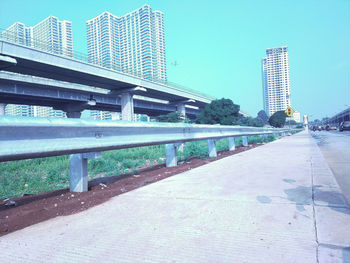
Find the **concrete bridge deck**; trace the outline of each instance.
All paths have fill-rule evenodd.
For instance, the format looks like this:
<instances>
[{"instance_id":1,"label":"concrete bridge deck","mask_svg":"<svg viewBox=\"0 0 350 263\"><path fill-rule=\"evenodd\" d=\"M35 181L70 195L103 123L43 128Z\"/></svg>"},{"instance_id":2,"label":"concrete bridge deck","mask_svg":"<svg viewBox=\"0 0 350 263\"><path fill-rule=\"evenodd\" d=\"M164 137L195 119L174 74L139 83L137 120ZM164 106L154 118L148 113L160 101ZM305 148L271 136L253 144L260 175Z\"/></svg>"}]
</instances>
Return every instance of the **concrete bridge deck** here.
<instances>
[{"instance_id":1,"label":"concrete bridge deck","mask_svg":"<svg viewBox=\"0 0 350 263\"><path fill-rule=\"evenodd\" d=\"M0 238L0 262L177 262L350 262L350 209L334 177L316 144L306 131L236 155L219 160L114 198L103 204L78 214L53 219L4 236Z\"/></svg>"}]
</instances>

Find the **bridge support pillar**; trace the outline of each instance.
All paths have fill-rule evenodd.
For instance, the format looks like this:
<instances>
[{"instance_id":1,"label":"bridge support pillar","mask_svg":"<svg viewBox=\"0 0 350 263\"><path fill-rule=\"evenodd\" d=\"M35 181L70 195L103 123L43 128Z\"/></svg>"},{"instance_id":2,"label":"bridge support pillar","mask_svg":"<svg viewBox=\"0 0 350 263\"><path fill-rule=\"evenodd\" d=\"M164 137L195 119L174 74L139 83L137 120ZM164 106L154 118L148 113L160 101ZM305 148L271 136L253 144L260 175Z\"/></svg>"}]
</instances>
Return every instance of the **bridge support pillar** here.
<instances>
[{"instance_id":1,"label":"bridge support pillar","mask_svg":"<svg viewBox=\"0 0 350 263\"><path fill-rule=\"evenodd\" d=\"M179 113L183 116L183 120L184 122L186 117L186 113L185 104L184 103L178 103L176 106L178 114Z\"/></svg>"},{"instance_id":2,"label":"bridge support pillar","mask_svg":"<svg viewBox=\"0 0 350 263\"><path fill-rule=\"evenodd\" d=\"M100 158L102 153L98 152L90 152L92 153L74 154L70 155L69 161L70 165L70 191L73 192L83 192L88 191L88 159L95 158Z\"/></svg>"},{"instance_id":3,"label":"bridge support pillar","mask_svg":"<svg viewBox=\"0 0 350 263\"><path fill-rule=\"evenodd\" d=\"M229 147L229 151L234 151L235 149L235 138L233 137L229 137L228 140Z\"/></svg>"},{"instance_id":4,"label":"bridge support pillar","mask_svg":"<svg viewBox=\"0 0 350 263\"><path fill-rule=\"evenodd\" d=\"M210 158L216 158L217 156L216 144L216 140L212 139L209 139L208 142L208 153Z\"/></svg>"},{"instance_id":5,"label":"bridge support pillar","mask_svg":"<svg viewBox=\"0 0 350 263\"><path fill-rule=\"evenodd\" d=\"M173 167L177 166L177 162L176 145L174 144L167 144L165 145L166 155L166 167Z\"/></svg>"},{"instance_id":6,"label":"bridge support pillar","mask_svg":"<svg viewBox=\"0 0 350 263\"><path fill-rule=\"evenodd\" d=\"M113 120L119 120L119 117L117 112L111 112L112 121Z\"/></svg>"},{"instance_id":7,"label":"bridge support pillar","mask_svg":"<svg viewBox=\"0 0 350 263\"><path fill-rule=\"evenodd\" d=\"M244 146L248 146L248 136L242 136L242 145Z\"/></svg>"},{"instance_id":8,"label":"bridge support pillar","mask_svg":"<svg viewBox=\"0 0 350 263\"><path fill-rule=\"evenodd\" d=\"M81 116L81 111L73 111L71 112L66 112L67 117L70 118L80 118Z\"/></svg>"},{"instance_id":9,"label":"bridge support pillar","mask_svg":"<svg viewBox=\"0 0 350 263\"><path fill-rule=\"evenodd\" d=\"M134 111L133 98L133 94L129 93L122 93L121 96L121 106L122 120L129 121L133 121L134 119Z\"/></svg>"},{"instance_id":10,"label":"bridge support pillar","mask_svg":"<svg viewBox=\"0 0 350 263\"><path fill-rule=\"evenodd\" d=\"M7 105L8 104L0 103L0 116L5 115L5 109Z\"/></svg>"}]
</instances>

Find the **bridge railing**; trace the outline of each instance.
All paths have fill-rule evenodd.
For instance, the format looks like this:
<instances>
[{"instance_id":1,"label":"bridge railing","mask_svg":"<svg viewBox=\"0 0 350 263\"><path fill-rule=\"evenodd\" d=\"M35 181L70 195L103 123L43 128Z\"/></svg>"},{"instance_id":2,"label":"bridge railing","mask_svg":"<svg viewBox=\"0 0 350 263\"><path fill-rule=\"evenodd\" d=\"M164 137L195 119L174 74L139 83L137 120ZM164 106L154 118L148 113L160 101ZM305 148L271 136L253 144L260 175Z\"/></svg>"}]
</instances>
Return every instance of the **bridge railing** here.
<instances>
[{"instance_id":1,"label":"bridge railing","mask_svg":"<svg viewBox=\"0 0 350 263\"><path fill-rule=\"evenodd\" d=\"M292 131L285 129L263 128L252 127L184 124L158 123L144 123L84 120L85 119L25 118L5 116L0 118L0 162L24 159L70 154L70 191L87 191L87 159L99 157L101 151L152 145L166 144L166 163L168 167L177 165L176 148L181 144L189 141L208 140L208 147L209 157L216 157L216 141L225 138L229 138L229 150L235 150L235 138L242 137L243 145L248 146L248 137L256 135L267 136L272 133L276 136L286 135Z\"/></svg>"}]
</instances>

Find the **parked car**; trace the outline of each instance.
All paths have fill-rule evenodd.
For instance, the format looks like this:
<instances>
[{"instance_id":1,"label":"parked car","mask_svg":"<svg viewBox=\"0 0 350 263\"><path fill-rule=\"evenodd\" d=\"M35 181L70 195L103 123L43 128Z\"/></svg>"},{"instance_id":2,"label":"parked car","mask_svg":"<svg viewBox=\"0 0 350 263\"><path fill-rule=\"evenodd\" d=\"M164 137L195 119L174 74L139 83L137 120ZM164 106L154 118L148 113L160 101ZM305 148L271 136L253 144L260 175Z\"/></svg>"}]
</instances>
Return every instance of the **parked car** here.
<instances>
[{"instance_id":1,"label":"parked car","mask_svg":"<svg viewBox=\"0 0 350 263\"><path fill-rule=\"evenodd\" d=\"M339 130L341 132L345 130L350 130L350 121L344 121L340 123Z\"/></svg>"}]
</instances>

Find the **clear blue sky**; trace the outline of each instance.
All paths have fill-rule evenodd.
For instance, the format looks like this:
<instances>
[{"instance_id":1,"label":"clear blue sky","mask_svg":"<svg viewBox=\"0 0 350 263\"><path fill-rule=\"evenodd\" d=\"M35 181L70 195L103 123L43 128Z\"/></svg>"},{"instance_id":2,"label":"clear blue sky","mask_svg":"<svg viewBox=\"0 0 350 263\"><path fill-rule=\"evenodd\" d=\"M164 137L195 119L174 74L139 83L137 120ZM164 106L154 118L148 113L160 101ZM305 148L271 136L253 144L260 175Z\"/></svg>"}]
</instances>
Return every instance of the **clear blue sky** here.
<instances>
[{"instance_id":1,"label":"clear blue sky","mask_svg":"<svg viewBox=\"0 0 350 263\"><path fill-rule=\"evenodd\" d=\"M14 22L20 21L29 26L34 25L50 15L56 16L60 19L72 21L73 29L74 49L86 53L86 31L85 22L106 10L119 16L136 9L146 3L151 5L152 9L163 11L165 18L166 48L168 79L172 81L219 98L223 97L232 99L235 103L240 104L242 109L254 116L263 108L261 74L261 59L266 54L264 49L287 44L289 48L292 108L310 115L311 119L329 116L350 106L350 0L254 0L211 0L156 0L152 1L142 0L60 0L56 1L40 0L0 0L0 28L5 29ZM178 66L171 65L177 60Z\"/></svg>"}]
</instances>

